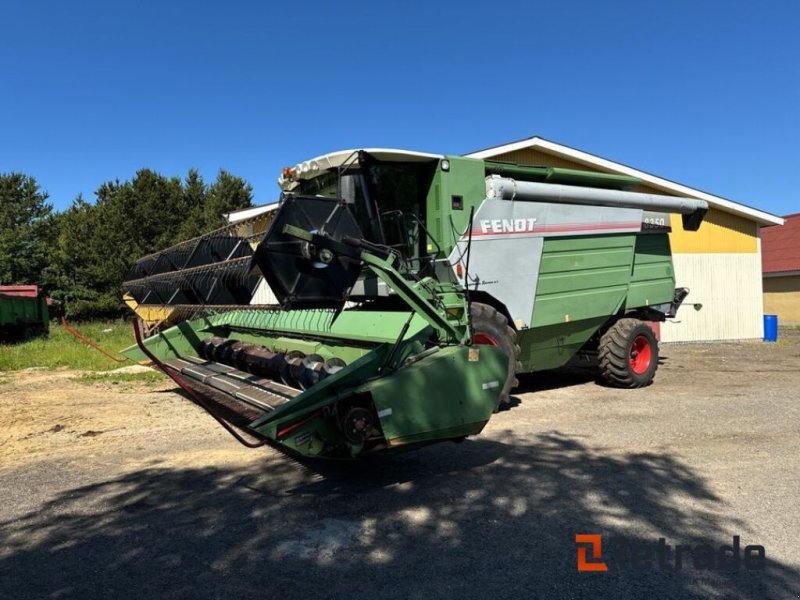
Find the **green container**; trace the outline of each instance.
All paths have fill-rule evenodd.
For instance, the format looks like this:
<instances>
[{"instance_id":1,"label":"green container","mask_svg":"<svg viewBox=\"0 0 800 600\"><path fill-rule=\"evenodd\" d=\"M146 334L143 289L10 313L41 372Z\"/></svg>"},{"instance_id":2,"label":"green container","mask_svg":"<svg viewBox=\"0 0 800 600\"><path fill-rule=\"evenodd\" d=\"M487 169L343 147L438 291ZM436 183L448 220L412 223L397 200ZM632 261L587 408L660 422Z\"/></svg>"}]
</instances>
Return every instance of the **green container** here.
<instances>
[{"instance_id":1,"label":"green container","mask_svg":"<svg viewBox=\"0 0 800 600\"><path fill-rule=\"evenodd\" d=\"M46 296L40 293L35 297L11 295L0 293L0 335L7 338L26 337L32 335L39 335L48 333L49 315Z\"/></svg>"}]
</instances>

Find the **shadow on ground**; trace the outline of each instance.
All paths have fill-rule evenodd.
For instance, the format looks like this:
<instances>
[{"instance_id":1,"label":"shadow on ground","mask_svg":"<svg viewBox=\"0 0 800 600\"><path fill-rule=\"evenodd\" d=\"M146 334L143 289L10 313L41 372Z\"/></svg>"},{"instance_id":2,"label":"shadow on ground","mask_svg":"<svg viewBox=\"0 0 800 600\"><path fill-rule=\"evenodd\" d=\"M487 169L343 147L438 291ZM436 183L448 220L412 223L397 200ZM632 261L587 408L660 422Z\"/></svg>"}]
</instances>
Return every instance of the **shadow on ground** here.
<instances>
[{"instance_id":1,"label":"shadow on ground","mask_svg":"<svg viewBox=\"0 0 800 600\"><path fill-rule=\"evenodd\" d=\"M559 369L518 375L519 385L513 391L513 395L518 395L579 385L590 382L598 382L597 369L589 367L564 367Z\"/></svg>"},{"instance_id":2,"label":"shadow on ground","mask_svg":"<svg viewBox=\"0 0 800 600\"><path fill-rule=\"evenodd\" d=\"M101 483L69 490L22 518L0 523L0 595L4 598L167 598L392 597L403 598L459 597L613 597L618 598L715 596L745 598L787 597L800 579L797 571L769 559L765 572L702 572L685 565L681 571L576 573L575 533L625 535L630 541L654 541L663 535L671 544L730 543L732 534L741 534L743 543L764 543L769 554L769 540L755 540L746 523L720 519L723 502L712 493L701 477L672 455L641 453L615 457L574 437L552 432L525 441L506 432L499 441L479 438L358 464L329 464L309 469L267 450L258 466L243 469L150 467Z\"/></svg>"},{"instance_id":3,"label":"shadow on ground","mask_svg":"<svg viewBox=\"0 0 800 600\"><path fill-rule=\"evenodd\" d=\"M580 359L575 359L563 367L556 369L531 373L518 374L519 384L513 391L515 395L563 388L592 382L604 387L608 387L607 383L600 379L597 364ZM668 356L661 355L658 362L660 367L670 360Z\"/></svg>"}]
</instances>

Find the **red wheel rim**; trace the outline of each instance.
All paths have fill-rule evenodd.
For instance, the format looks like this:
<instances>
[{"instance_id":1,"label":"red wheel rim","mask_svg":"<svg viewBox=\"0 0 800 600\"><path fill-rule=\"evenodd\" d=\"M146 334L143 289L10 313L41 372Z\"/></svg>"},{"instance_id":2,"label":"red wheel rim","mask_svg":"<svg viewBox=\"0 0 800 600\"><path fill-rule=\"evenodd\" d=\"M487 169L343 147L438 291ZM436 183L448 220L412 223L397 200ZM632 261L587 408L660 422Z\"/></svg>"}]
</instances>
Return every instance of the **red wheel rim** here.
<instances>
[{"instance_id":1,"label":"red wheel rim","mask_svg":"<svg viewBox=\"0 0 800 600\"><path fill-rule=\"evenodd\" d=\"M649 368L652 358L652 349L649 339L644 335L638 335L633 341L630 348L629 363L632 370L637 374L643 374Z\"/></svg>"},{"instance_id":2,"label":"red wheel rim","mask_svg":"<svg viewBox=\"0 0 800 600\"><path fill-rule=\"evenodd\" d=\"M489 345L493 346L498 347L499 345L496 339L490 335L486 333L482 332L475 332L472 337L473 344L478 345Z\"/></svg>"}]
</instances>

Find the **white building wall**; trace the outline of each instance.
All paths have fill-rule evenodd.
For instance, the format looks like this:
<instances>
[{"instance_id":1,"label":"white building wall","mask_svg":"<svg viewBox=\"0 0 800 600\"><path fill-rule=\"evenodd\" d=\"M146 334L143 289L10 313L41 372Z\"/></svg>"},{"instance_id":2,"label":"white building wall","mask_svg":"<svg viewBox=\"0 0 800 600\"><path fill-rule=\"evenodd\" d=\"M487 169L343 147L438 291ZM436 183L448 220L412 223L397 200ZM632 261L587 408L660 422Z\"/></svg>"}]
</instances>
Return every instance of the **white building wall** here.
<instances>
[{"instance_id":1,"label":"white building wall","mask_svg":"<svg viewBox=\"0 0 800 600\"><path fill-rule=\"evenodd\" d=\"M663 342L756 339L763 337L763 302L760 252L754 253L701 253L673 254L677 287L688 287L690 291L674 322L663 323L661 329L661 338ZM700 302L703 306L700 311L695 311L691 306Z\"/></svg>"}]
</instances>

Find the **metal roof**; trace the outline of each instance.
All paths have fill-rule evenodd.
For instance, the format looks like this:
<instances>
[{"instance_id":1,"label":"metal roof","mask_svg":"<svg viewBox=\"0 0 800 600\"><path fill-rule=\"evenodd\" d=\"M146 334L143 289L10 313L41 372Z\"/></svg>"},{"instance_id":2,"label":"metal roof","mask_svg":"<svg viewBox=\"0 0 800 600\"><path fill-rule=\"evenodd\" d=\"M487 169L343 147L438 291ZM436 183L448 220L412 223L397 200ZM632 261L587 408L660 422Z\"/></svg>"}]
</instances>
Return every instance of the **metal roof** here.
<instances>
[{"instance_id":1,"label":"metal roof","mask_svg":"<svg viewBox=\"0 0 800 600\"><path fill-rule=\"evenodd\" d=\"M794 272L800 272L800 213L784 216L785 223L781 226L766 227L761 230L762 258L762 269L765 274L788 274Z\"/></svg>"},{"instance_id":2,"label":"metal roof","mask_svg":"<svg viewBox=\"0 0 800 600\"><path fill-rule=\"evenodd\" d=\"M237 222L276 210L279 206L278 201L269 204L249 207L232 211L223 215L227 219L229 223Z\"/></svg>"}]
</instances>

